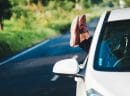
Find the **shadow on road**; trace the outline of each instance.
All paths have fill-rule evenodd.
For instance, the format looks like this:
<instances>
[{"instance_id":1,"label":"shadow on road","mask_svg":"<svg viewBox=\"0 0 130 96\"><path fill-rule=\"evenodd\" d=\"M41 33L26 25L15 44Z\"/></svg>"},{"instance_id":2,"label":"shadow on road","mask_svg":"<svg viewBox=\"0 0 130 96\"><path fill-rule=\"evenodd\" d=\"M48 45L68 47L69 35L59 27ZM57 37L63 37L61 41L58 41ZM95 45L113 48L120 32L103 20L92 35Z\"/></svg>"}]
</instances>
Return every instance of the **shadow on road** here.
<instances>
[{"instance_id":1,"label":"shadow on road","mask_svg":"<svg viewBox=\"0 0 130 96\"><path fill-rule=\"evenodd\" d=\"M60 36L56 38L51 39L44 42L42 42L32 47L13 56L7 59L0 62L0 96L75 96L75 90L76 82L74 82L73 78L67 78L62 76L58 76L56 80L52 81L52 77L53 79L55 75L52 71L53 65L58 61L64 59L71 58L74 56L78 56L78 60L79 64L82 63L86 55L86 52L77 47L78 48L71 48L69 45L69 40L70 36L69 34L65 34L67 35ZM91 23L90 29L95 28L91 26L96 23Z\"/></svg>"}]
</instances>

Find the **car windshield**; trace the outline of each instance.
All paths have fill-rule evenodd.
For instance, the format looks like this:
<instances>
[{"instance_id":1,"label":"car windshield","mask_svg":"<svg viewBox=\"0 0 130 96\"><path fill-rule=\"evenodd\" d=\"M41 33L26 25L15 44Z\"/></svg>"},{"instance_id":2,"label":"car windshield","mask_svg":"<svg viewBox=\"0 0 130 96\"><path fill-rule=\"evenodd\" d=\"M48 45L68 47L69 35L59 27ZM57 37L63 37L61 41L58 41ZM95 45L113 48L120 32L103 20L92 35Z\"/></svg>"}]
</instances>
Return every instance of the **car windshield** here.
<instances>
[{"instance_id":1,"label":"car windshield","mask_svg":"<svg viewBox=\"0 0 130 96\"><path fill-rule=\"evenodd\" d=\"M94 68L95 70L106 71L130 71L130 20L125 20L127 21L120 21L105 23L102 29L102 31L99 38L100 38L98 42L96 51L95 55Z\"/></svg>"}]
</instances>

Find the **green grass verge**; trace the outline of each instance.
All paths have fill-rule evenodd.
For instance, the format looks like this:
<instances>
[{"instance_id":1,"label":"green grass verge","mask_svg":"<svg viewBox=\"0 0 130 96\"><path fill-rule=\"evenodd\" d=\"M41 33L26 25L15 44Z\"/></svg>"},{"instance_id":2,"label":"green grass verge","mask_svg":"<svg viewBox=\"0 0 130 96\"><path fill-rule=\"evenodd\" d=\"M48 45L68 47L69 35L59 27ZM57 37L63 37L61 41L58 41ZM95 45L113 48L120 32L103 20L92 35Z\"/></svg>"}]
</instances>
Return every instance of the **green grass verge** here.
<instances>
[{"instance_id":1,"label":"green grass verge","mask_svg":"<svg viewBox=\"0 0 130 96\"><path fill-rule=\"evenodd\" d=\"M86 14L88 23L91 19L92 19L98 16L105 10L106 10L105 8L101 8L97 6L95 6L93 7L88 9L76 10L74 9L70 11L67 11L62 9L54 10L56 9L46 11L47 15L48 16L43 15L39 15L38 17L33 16L31 17L26 17L22 16L18 19L15 18L15 16L13 17L9 20L5 20L4 23L4 30L0 31L0 58L5 57L13 53L19 52L20 51L26 48L28 48L38 43L48 39L48 38L52 38L56 36L64 33L68 31L69 31L70 25L73 18L77 15ZM99 11L96 11L97 10Z\"/></svg>"}]
</instances>

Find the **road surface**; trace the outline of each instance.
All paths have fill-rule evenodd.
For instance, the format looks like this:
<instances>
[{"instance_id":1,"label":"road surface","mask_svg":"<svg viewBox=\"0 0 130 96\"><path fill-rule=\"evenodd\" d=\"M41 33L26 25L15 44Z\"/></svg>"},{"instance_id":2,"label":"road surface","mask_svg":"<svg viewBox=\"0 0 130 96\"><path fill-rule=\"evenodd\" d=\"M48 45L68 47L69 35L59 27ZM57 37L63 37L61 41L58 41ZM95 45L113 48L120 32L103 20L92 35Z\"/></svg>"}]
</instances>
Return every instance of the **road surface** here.
<instances>
[{"instance_id":1,"label":"road surface","mask_svg":"<svg viewBox=\"0 0 130 96\"><path fill-rule=\"evenodd\" d=\"M68 34L61 36L60 36L56 38L50 39L44 42L42 42L32 47L13 56L12 57L0 62L0 96L67 96L75 96L75 88L76 82L74 82L73 78L69 77L68 78L61 76L56 75L53 73L52 72L53 65L58 61L62 59L71 58L74 56L78 56L78 59L77 59L79 63L82 63L86 55L86 52L85 52L81 49L77 47L78 48L71 48L69 45L69 39L70 37L69 32Z\"/></svg>"},{"instance_id":2,"label":"road surface","mask_svg":"<svg viewBox=\"0 0 130 96\"><path fill-rule=\"evenodd\" d=\"M73 48L69 47L69 34L65 34L67 35L62 36L52 39L46 41L39 44L20 53L0 63L0 96L53 96L63 96L71 94L74 94L75 87L75 83L72 78L59 77L52 73L52 68L55 62L56 62L59 60L67 58L71 58L76 55L78 55L79 56L78 61L83 61L84 55L85 57L85 52L84 52L79 48ZM70 90L72 92L70 92L66 90ZM70 95L73 96L75 95Z\"/></svg>"}]
</instances>

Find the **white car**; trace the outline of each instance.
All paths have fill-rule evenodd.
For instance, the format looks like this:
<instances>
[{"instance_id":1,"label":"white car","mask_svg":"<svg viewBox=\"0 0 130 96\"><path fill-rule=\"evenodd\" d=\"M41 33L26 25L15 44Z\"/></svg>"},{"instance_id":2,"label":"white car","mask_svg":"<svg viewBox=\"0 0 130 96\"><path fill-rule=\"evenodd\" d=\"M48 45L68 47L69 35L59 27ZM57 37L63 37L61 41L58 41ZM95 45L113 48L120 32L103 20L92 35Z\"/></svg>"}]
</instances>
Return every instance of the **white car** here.
<instances>
[{"instance_id":1,"label":"white car","mask_svg":"<svg viewBox=\"0 0 130 96\"><path fill-rule=\"evenodd\" d=\"M74 59L68 59L59 61L55 64L53 68L53 72L57 74L66 74L64 75L74 76L74 78L77 83L76 96L130 96L130 8L125 8L121 9L116 9L104 12L99 21L94 35L93 38L88 56L85 60L83 64L78 64L78 62Z\"/></svg>"}]
</instances>

